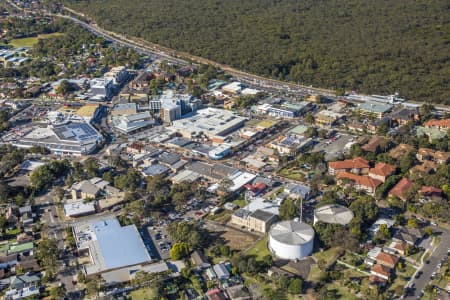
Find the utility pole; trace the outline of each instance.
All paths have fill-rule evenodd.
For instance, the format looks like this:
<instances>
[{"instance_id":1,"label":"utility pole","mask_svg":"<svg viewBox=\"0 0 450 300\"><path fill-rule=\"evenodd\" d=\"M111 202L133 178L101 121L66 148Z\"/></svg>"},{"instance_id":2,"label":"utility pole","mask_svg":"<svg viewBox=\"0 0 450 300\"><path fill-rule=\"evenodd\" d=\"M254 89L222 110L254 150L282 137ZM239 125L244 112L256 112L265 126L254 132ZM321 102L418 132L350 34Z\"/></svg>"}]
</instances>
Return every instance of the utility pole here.
<instances>
[{"instance_id":1,"label":"utility pole","mask_svg":"<svg viewBox=\"0 0 450 300\"><path fill-rule=\"evenodd\" d=\"M303 222L303 197L300 197L300 222Z\"/></svg>"}]
</instances>

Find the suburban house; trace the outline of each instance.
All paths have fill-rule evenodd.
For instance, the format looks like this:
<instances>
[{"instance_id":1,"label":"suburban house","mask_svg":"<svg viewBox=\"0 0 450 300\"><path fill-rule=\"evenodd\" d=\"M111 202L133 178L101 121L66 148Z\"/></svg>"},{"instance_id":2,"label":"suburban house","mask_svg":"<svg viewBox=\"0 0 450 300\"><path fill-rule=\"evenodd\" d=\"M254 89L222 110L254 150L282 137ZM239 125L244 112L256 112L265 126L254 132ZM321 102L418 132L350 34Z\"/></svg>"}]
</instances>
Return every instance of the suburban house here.
<instances>
[{"instance_id":1,"label":"suburban house","mask_svg":"<svg viewBox=\"0 0 450 300\"><path fill-rule=\"evenodd\" d=\"M423 175L430 174L436 171L437 167L436 163L435 163L431 161L423 161L423 163L419 165L417 165L411 168L409 171L410 174L416 174L420 176Z\"/></svg>"},{"instance_id":2,"label":"suburban house","mask_svg":"<svg viewBox=\"0 0 450 300\"><path fill-rule=\"evenodd\" d=\"M289 197L297 199L308 199L311 195L311 188L307 186L299 184L296 184L290 183L285 186L284 191L284 192L288 193Z\"/></svg>"},{"instance_id":3,"label":"suburban house","mask_svg":"<svg viewBox=\"0 0 450 300\"><path fill-rule=\"evenodd\" d=\"M352 184L355 189L359 191L364 191L371 195L375 195L376 190L378 186L382 184L382 181L379 180L366 175L357 175L347 172L340 172L337 176L338 182L339 184L343 184L346 180L349 180Z\"/></svg>"},{"instance_id":4,"label":"suburban house","mask_svg":"<svg viewBox=\"0 0 450 300\"><path fill-rule=\"evenodd\" d=\"M329 162L328 166L329 166L328 170L330 175L336 175L341 172L348 172L356 174L366 174L368 173L370 168L369 163L368 161L361 157L357 157L353 159L349 159L341 161Z\"/></svg>"},{"instance_id":5,"label":"suburban house","mask_svg":"<svg viewBox=\"0 0 450 300\"><path fill-rule=\"evenodd\" d=\"M375 264L372 268L370 272L370 274L376 277L380 278L385 281L389 280L391 269L383 265L379 264ZM372 278L371 283L376 283L377 279L376 278Z\"/></svg>"},{"instance_id":6,"label":"suburban house","mask_svg":"<svg viewBox=\"0 0 450 300\"><path fill-rule=\"evenodd\" d=\"M406 254L407 246L408 244L404 241L393 241L389 246L389 248L393 250L396 253L403 256Z\"/></svg>"},{"instance_id":7,"label":"suburban house","mask_svg":"<svg viewBox=\"0 0 450 300\"><path fill-rule=\"evenodd\" d=\"M406 144L399 144L398 146L390 150L388 154L389 154L389 156L395 159L399 159L407 155L414 150L414 147L410 145Z\"/></svg>"},{"instance_id":8,"label":"suburban house","mask_svg":"<svg viewBox=\"0 0 450 300\"><path fill-rule=\"evenodd\" d=\"M227 294L229 299L232 300L248 300L252 299L252 298L248 290L243 284L238 284L240 285L235 285L227 288L226 291Z\"/></svg>"},{"instance_id":9,"label":"suburban house","mask_svg":"<svg viewBox=\"0 0 450 300\"><path fill-rule=\"evenodd\" d=\"M423 237L424 236L424 232L420 229L416 228L411 228L405 227L396 231L393 237L393 241L399 242L403 241L412 246L417 244Z\"/></svg>"},{"instance_id":10,"label":"suburban house","mask_svg":"<svg viewBox=\"0 0 450 300\"><path fill-rule=\"evenodd\" d=\"M406 178L402 178L389 192L388 195L397 197L404 201L406 201L406 197L405 193L411 188L412 188L414 183Z\"/></svg>"},{"instance_id":11,"label":"suburban house","mask_svg":"<svg viewBox=\"0 0 450 300\"><path fill-rule=\"evenodd\" d=\"M379 180L383 182L385 182L388 177L395 173L396 169L396 167L392 165L385 163L377 163L374 168L370 168L368 175L373 178Z\"/></svg>"},{"instance_id":12,"label":"suburban house","mask_svg":"<svg viewBox=\"0 0 450 300\"><path fill-rule=\"evenodd\" d=\"M217 288L207 291L206 296L208 300L225 300L227 299L222 290L221 290Z\"/></svg>"},{"instance_id":13,"label":"suburban house","mask_svg":"<svg viewBox=\"0 0 450 300\"><path fill-rule=\"evenodd\" d=\"M420 148L417 153L416 156L418 160L422 162L425 161L431 161L435 162L439 164L445 164L449 162L450 160L450 152L436 151L432 149L424 148Z\"/></svg>"},{"instance_id":14,"label":"suburban house","mask_svg":"<svg viewBox=\"0 0 450 300\"><path fill-rule=\"evenodd\" d=\"M364 151L375 153L379 153L384 151L384 152L389 148L390 144L389 140L383 137L380 137L376 136L371 139L366 144L361 147Z\"/></svg>"},{"instance_id":15,"label":"suburban house","mask_svg":"<svg viewBox=\"0 0 450 300\"><path fill-rule=\"evenodd\" d=\"M201 269L205 269L210 267L211 265L207 260L203 253L199 250L195 250L191 255L191 261L193 265Z\"/></svg>"},{"instance_id":16,"label":"suburban house","mask_svg":"<svg viewBox=\"0 0 450 300\"><path fill-rule=\"evenodd\" d=\"M385 266L392 269L393 268L395 267L399 260L399 258L391 254L386 253L384 252L380 252L375 258L378 264Z\"/></svg>"},{"instance_id":17,"label":"suburban house","mask_svg":"<svg viewBox=\"0 0 450 300\"><path fill-rule=\"evenodd\" d=\"M420 194L425 197L429 199L442 199L443 194L443 190L439 188L436 188L432 186L423 186L419 191Z\"/></svg>"}]
</instances>

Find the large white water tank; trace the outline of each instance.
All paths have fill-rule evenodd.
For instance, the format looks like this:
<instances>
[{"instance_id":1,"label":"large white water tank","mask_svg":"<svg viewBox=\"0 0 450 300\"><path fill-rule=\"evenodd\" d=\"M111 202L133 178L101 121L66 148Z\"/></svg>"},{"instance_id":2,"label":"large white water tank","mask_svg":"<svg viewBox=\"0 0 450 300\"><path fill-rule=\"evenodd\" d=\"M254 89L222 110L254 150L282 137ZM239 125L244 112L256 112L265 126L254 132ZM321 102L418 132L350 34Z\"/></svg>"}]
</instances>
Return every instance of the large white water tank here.
<instances>
[{"instance_id":1,"label":"large white water tank","mask_svg":"<svg viewBox=\"0 0 450 300\"><path fill-rule=\"evenodd\" d=\"M314 210L314 226L318 222L333 224L337 224L346 225L350 223L354 216L353 212L349 209L341 205L335 204L329 204L331 205L326 205L319 207Z\"/></svg>"},{"instance_id":2,"label":"large white water tank","mask_svg":"<svg viewBox=\"0 0 450 300\"><path fill-rule=\"evenodd\" d=\"M294 221L283 221L273 225L269 232L269 248L276 257L283 259L292 259L290 260L300 259L311 254L313 250L315 232L312 227L305 223Z\"/></svg>"}]
</instances>

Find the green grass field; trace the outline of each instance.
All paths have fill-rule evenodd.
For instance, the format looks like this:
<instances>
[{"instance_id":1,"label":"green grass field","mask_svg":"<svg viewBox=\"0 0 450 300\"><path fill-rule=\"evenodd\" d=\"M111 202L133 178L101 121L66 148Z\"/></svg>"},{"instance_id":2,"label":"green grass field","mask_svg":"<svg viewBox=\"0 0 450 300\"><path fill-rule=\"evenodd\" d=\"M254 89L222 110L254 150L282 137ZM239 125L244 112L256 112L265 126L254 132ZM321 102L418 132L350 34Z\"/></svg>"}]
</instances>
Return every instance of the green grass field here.
<instances>
[{"instance_id":1,"label":"green grass field","mask_svg":"<svg viewBox=\"0 0 450 300\"><path fill-rule=\"evenodd\" d=\"M30 37L26 38L14 39L9 42L9 44L16 48L23 47L31 47L35 45L38 41L40 39L44 39L52 37L57 36L63 35L63 33L52 33L50 34L41 34L36 37Z\"/></svg>"},{"instance_id":2,"label":"green grass field","mask_svg":"<svg viewBox=\"0 0 450 300\"><path fill-rule=\"evenodd\" d=\"M144 289L139 289L132 292L131 293L131 299L134 300L150 300L155 299L156 293L156 292L155 288L142 288Z\"/></svg>"},{"instance_id":3,"label":"green grass field","mask_svg":"<svg viewBox=\"0 0 450 300\"><path fill-rule=\"evenodd\" d=\"M343 250L339 247L333 247L329 249L321 252L318 252L312 255L318 260L319 260L323 259L326 263L327 266L329 266L333 264L338 258L340 255L342 251Z\"/></svg>"},{"instance_id":4,"label":"green grass field","mask_svg":"<svg viewBox=\"0 0 450 300\"><path fill-rule=\"evenodd\" d=\"M265 237L260 240L251 248L245 253L248 255L256 256L255 257L255 259L260 261L262 260L264 256L269 255L271 254L268 248L267 249L268 238L267 234Z\"/></svg>"}]
</instances>

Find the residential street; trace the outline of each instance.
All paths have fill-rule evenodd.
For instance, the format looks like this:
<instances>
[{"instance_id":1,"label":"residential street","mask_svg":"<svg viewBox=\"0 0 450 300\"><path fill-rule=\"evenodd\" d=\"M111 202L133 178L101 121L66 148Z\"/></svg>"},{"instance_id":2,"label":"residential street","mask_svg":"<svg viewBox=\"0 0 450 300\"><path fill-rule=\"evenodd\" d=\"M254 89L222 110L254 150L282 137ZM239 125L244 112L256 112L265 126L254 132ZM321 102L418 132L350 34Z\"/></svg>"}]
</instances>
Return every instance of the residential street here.
<instances>
[{"instance_id":1,"label":"residential street","mask_svg":"<svg viewBox=\"0 0 450 300\"><path fill-rule=\"evenodd\" d=\"M417 270L423 272L421 276L417 279L413 277L413 279L408 286L413 288L413 294L404 298L407 299L415 299L421 295L421 292L424 288L431 280L430 278L433 272L437 270L437 265L440 263L442 258L447 257L447 252L450 247L450 231L446 230L447 229L438 228L438 231L442 232L442 235L440 237L440 243L430 257L428 258L429 262L428 264L424 263L423 267Z\"/></svg>"}]
</instances>

